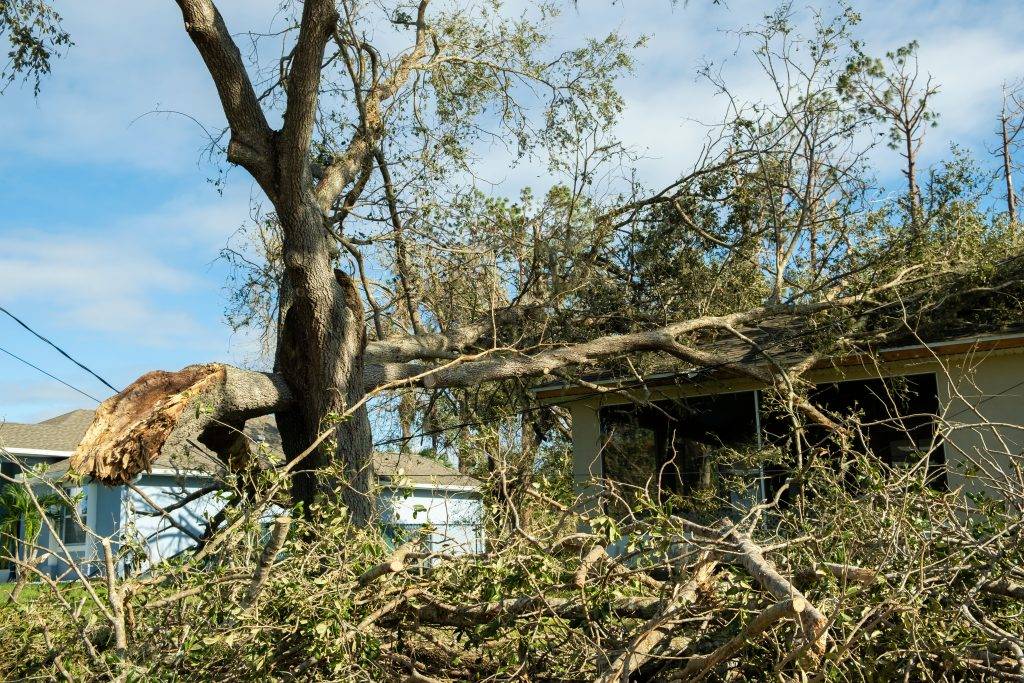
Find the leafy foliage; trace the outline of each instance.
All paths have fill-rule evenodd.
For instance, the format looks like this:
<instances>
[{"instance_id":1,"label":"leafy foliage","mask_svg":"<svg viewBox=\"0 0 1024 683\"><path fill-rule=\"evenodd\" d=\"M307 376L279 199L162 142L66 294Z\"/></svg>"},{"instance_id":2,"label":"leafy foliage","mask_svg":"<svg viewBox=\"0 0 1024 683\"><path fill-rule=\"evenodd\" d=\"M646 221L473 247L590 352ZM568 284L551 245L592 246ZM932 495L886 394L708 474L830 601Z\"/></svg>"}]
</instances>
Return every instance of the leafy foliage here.
<instances>
[{"instance_id":1,"label":"leafy foliage","mask_svg":"<svg viewBox=\"0 0 1024 683\"><path fill-rule=\"evenodd\" d=\"M0 5L0 38L4 39L9 47L7 55L8 61L0 73L1 90L19 77L32 83L36 95L40 92L42 78L51 71L51 60L73 44L70 35L62 28L61 17L46 0L1 0Z\"/></svg>"}]
</instances>

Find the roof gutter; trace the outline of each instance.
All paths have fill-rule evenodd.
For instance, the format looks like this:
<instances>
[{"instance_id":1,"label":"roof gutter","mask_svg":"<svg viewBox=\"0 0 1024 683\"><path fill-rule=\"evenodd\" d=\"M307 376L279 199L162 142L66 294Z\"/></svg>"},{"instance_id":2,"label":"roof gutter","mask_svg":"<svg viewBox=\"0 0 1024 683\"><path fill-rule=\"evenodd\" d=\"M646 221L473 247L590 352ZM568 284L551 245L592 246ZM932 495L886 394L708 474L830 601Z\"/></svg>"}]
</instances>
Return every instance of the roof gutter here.
<instances>
[{"instance_id":1,"label":"roof gutter","mask_svg":"<svg viewBox=\"0 0 1024 683\"><path fill-rule=\"evenodd\" d=\"M0 447L0 451L10 453L10 454L49 457L70 457L74 451L51 450L32 448L4 447Z\"/></svg>"}]
</instances>

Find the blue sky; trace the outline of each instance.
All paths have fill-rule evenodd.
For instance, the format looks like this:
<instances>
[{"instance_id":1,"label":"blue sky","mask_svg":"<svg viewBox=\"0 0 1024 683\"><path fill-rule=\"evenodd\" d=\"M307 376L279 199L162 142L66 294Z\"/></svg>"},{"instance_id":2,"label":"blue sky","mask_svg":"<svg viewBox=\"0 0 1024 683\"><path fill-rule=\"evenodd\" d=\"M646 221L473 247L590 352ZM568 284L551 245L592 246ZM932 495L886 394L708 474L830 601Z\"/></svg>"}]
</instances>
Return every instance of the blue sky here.
<instances>
[{"instance_id":1,"label":"blue sky","mask_svg":"<svg viewBox=\"0 0 1024 683\"><path fill-rule=\"evenodd\" d=\"M145 371L215 360L259 365L258 346L250 339L233 334L223 321L225 266L217 261L218 252L248 217L255 190L242 171L229 172L222 196L208 181L217 169L202 160L203 130L184 116L146 113L158 109L186 112L213 130L224 125L213 88L183 29L176 5L168 0L92 0L87 3L59 3L77 46L55 68L37 100L29 88L9 88L0 101L0 302L120 388ZM574 10L570 2L556 29L559 45L618 28L629 36L650 35L649 45L638 53L638 72L621 86L629 106L617 131L622 140L644 154L640 175L650 186L665 182L691 159L703 135L693 120L714 120L724 104L694 78L701 58L726 62L726 76L751 98L765 87L727 30L750 24L774 4L738 1L719 6L699 0L674 5L668 0L579 0ZM917 38L923 65L943 87L936 101L942 122L925 143L924 161L935 162L955 139L982 156L992 143L1001 82L1024 76L1024 45L1018 40L1024 17L1019 1L988 1L858 2L864 20L860 33L876 53ZM5 355L0 353L0 420L33 421L94 403ZM0 315L0 345L101 399L109 394L101 384ZM544 183L544 164L522 165L510 171L501 152L485 152L484 166L500 190L513 195L522 184ZM275 12L277 0L234 0L219 4L231 29L266 28ZM882 152L878 162L885 168L894 162Z\"/></svg>"}]
</instances>

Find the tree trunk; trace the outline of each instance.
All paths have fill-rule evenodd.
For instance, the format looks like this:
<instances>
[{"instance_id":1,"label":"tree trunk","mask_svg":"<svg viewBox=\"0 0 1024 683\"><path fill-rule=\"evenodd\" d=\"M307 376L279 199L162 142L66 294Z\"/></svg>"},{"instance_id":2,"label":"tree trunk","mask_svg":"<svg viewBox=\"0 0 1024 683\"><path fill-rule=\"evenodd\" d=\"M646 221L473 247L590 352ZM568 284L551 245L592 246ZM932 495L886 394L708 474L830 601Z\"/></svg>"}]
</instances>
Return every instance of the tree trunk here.
<instances>
[{"instance_id":1,"label":"tree trunk","mask_svg":"<svg viewBox=\"0 0 1024 683\"><path fill-rule=\"evenodd\" d=\"M1017 220L1016 199L1015 190L1012 177L1012 153L1010 147L1010 143L1008 127L1008 117L1006 113L1004 104L1004 109L1000 119L1001 123L1002 151L1003 168L1004 180L1006 189L1007 209L1008 220L1011 224L1015 224Z\"/></svg>"},{"instance_id":2,"label":"tree trunk","mask_svg":"<svg viewBox=\"0 0 1024 683\"><path fill-rule=\"evenodd\" d=\"M913 127L907 122L904 129L905 154L907 165L904 171L907 180L908 190L908 207L912 233L915 238L920 237L921 225L921 203L920 190L917 183L916 169L917 163L917 151L914 144Z\"/></svg>"},{"instance_id":3,"label":"tree trunk","mask_svg":"<svg viewBox=\"0 0 1024 683\"><path fill-rule=\"evenodd\" d=\"M287 459L297 459L327 428L335 433L305 457L292 479L293 500L303 503L306 516L318 494L334 495L339 491L356 525L366 525L374 509L369 494L372 482L372 434L365 405L343 419L337 418L364 397L363 374L363 355L366 344L362 304L351 278L335 269L323 215L311 195L296 207L278 207L285 235L284 256L287 297L282 297L275 368L284 378L296 399L293 405L275 415ZM341 469L324 470L335 461Z\"/></svg>"}]
</instances>

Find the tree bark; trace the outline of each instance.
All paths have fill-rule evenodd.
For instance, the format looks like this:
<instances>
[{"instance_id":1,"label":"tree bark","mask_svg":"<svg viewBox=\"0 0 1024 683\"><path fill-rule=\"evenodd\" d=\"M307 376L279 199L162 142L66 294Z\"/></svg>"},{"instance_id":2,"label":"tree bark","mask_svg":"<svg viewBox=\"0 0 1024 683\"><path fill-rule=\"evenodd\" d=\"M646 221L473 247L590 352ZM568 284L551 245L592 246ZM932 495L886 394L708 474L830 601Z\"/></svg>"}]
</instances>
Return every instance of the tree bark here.
<instances>
[{"instance_id":1,"label":"tree bark","mask_svg":"<svg viewBox=\"0 0 1024 683\"><path fill-rule=\"evenodd\" d=\"M282 299L275 367L298 399L276 415L286 457L290 460L304 452L325 429L333 428L336 433L308 455L295 471L292 483L293 500L304 505L306 515L318 494L334 495L340 486L341 497L356 525L368 522L374 505L368 495L372 484L371 429L365 405L344 419L336 418L364 398L363 353L366 345L362 303L351 278L333 267L328 231L314 196L308 190L303 193L306 200L297 206L278 209L285 235L284 252L285 274L289 296ZM329 464L339 462L342 471L325 472Z\"/></svg>"},{"instance_id":2,"label":"tree bark","mask_svg":"<svg viewBox=\"0 0 1024 683\"><path fill-rule=\"evenodd\" d=\"M100 404L93 421L71 459L71 469L111 485L127 483L141 472L150 470L158 457L171 457L200 443L219 455L229 465L240 465L249 454L248 443L242 432L246 419L269 413L293 402L293 394L280 376L249 371L219 364L192 365L176 372L154 371L141 377L124 390Z\"/></svg>"}]
</instances>

